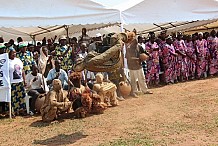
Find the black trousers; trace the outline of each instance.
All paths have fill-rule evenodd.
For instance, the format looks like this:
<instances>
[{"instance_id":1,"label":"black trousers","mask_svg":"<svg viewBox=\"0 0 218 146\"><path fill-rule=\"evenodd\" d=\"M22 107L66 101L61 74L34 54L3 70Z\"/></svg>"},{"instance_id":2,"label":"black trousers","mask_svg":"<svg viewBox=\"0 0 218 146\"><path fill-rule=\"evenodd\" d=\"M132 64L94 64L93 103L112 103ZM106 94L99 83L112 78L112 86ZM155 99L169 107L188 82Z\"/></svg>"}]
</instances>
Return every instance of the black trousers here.
<instances>
[{"instance_id":1,"label":"black trousers","mask_svg":"<svg viewBox=\"0 0 218 146\"><path fill-rule=\"evenodd\" d=\"M41 88L37 89L33 89L28 92L28 95L32 97L31 99L30 97L30 111L35 111L35 102L38 96L41 94L45 93L45 91Z\"/></svg>"}]
</instances>

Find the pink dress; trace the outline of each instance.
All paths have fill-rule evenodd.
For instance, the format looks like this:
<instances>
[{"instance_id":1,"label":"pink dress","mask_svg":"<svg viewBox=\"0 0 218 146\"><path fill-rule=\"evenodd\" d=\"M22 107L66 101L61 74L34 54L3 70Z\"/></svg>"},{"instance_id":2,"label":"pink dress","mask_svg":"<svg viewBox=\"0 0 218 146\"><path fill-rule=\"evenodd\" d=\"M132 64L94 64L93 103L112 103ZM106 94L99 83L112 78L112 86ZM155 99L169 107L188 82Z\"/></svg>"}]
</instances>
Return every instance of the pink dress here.
<instances>
[{"instance_id":1,"label":"pink dress","mask_svg":"<svg viewBox=\"0 0 218 146\"><path fill-rule=\"evenodd\" d=\"M217 51L218 43L218 39L217 37L213 38L214 37L209 37L207 41L208 41L208 47L210 54L209 67L209 71L210 75L213 75L217 73L218 71L218 58Z\"/></svg>"},{"instance_id":2,"label":"pink dress","mask_svg":"<svg viewBox=\"0 0 218 146\"><path fill-rule=\"evenodd\" d=\"M204 74L206 74L207 70L208 61L209 53L208 55L209 51L207 47L207 41L204 39L201 40L196 40L196 44L197 60L197 77L199 78Z\"/></svg>"},{"instance_id":3,"label":"pink dress","mask_svg":"<svg viewBox=\"0 0 218 146\"><path fill-rule=\"evenodd\" d=\"M176 79L175 64L176 66L176 57L172 54L175 54L175 50L173 45L166 44L164 45L163 46L162 53L163 63L164 71L165 81L168 85L168 83L173 83Z\"/></svg>"},{"instance_id":4,"label":"pink dress","mask_svg":"<svg viewBox=\"0 0 218 146\"><path fill-rule=\"evenodd\" d=\"M192 41L188 42L186 42L187 52L186 50L187 58L187 64L188 76L192 78L192 80L195 76L196 68L196 51L194 45Z\"/></svg>"},{"instance_id":5,"label":"pink dress","mask_svg":"<svg viewBox=\"0 0 218 146\"><path fill-rule=\"evenodd\" d=\"M151 81L157 83L159 83L159 73L160 69L159 60L159 47L155 41L153 44L151 42L147 42L146 45L146 49L147 51L150 55L149 59L147 61L147 70L146 79L147 83L150 83Z\"/></svg>"},{"instance_id":6,"label":"pink dress","mask_svg":"<svg viewBox=\"0 0 218 146\"><path fill-rule=\"evenodd\" d=\"M178 53L177 61L176 66L176 73L178 77L182 77L187 80L188 78L187 60L187 57L185 57ZM179 51L185 54L186 54L187 48L185 44L184 40L177 40L174 42L175 50L178 51Z\"/></svg>"}]
</instances>

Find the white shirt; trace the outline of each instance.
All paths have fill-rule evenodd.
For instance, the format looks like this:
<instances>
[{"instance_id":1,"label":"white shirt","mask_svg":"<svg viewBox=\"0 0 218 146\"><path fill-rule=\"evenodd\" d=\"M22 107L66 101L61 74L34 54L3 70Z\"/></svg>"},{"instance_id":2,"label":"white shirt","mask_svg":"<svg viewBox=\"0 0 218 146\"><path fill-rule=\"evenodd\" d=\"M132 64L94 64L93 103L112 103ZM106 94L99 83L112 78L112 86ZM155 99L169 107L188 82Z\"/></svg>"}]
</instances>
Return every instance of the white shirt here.
<instances>
[{"instance_id":1,"label":"white shirt","mask_svg":"<svg viewBox=\"0 0 218 146\"><path fill-rule=\"evenodd\" d=\"M79 52L76 57L76 59L81 58L85 58L86 57L88 53L87 52L81 53L83 52Z\"/></svg>"},{"instance_id":2,"label":"white shirt","mask_svg":"<svg viewBox=\"0 0 218 146\"><path fill-rule=\"evenodd\" d=\"M42 78L42 74L38 73L37 72L37 76L33 76L32 73L28 73L26 76L26 80L27 86L29 90L32 89L37 89L41 88L42 83L43 79ZM33 82L34 78L36 78L36 81Z\"/></svg>"},{"instance_id":3,"label":"white shirt","mask_svg":"<svg viewBox=\"0 0 218 146\"><path fill-rule=\"evenodd\" d=\"M10 82L13 83L19 83L23 81L22 72L23 68L23 64L21 60L18 58L14 58L13 60L9 59L9 72Z\"/></svg>"}]
</instances>

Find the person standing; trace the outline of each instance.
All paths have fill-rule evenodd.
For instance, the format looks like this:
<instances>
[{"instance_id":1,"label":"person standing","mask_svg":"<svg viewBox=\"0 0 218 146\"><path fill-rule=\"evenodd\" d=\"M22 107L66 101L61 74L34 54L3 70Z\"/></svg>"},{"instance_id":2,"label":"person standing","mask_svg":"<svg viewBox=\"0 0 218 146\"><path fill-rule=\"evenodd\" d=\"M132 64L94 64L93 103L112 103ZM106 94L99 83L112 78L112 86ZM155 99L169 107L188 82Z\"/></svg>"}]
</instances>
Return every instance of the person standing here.
<instances>
[{"instance_id":1,"label":"person standing","mask_svg":"<svg viewBox=\"0 0 218 146\"><path fill-rule=\"evenodd\" d=\"M174 45L176 53L178 53L176 67L176 71L177 77L179 80L180 81L188 80L187 64L187 60L186 55L187 48L183 39L181 38L183 37L181 32L179 32L177 36L177 38L174 43Z\"/></svg>"},{"instance_id":2,"label":"person standing","mask_svg":"<svg viewBox=\"0 0 218 146\"><path fill-rule=\"evenodd\" d=\"M87 32L86 28L82 28L82 34L83 35L79 36L78 41L79 44L84 43L87 45L85 46L89 46L89 45L91 42L91 38L86 34Z\"/></svg>"},{"instance_id":3,"label":"person standing","mask_svg":"<svg viewBox=\"0 0 218 146\"><path fill-rule=\"evenodd\" d=\"M186 51L187 59L187 65L188 75L190 79L194 79L195 78L196 66L196 50L193 42L192 39L191 35L188 35L187 38L186 42L187 52Z\"/></svg>"},{"instance_id":4,"label":"person standing","mask_svg":"<svg viewBox=\"0 0 218 146\"><path fill-rule=\"evenodd\" d=\"M48 58L48 51L47 47L44 46L40 48L40 54L38 64L39 68L39 72L43 75L44 75L46 69Z\"/></svg>"},{"instance_id":5,"label":"person standing","mask_svg":"<svg viewBox=\"0 0 218 146\"><path fill-rule=\"evenodd\" d=\"M159 73L160 69L159 60L159 47L155 41L155 34L152 32L150 32L149 35L149 41L145 44L146 46L146 50L150 55L149 54L149 59L147 61L147 69L146 80L148 85L156 85L156 87L159 83Z\"/></svg>"},{"instance_id":6,"label":"person standing","mask_svg":"<svg viewBox=\"0 0 218 146\"><path fill-rule=\"evenodd\" d=\"M144 94L151 94L153 93L149 91L145 80L145 75L144 77L143 72L140 59L139 58L140 51L139 50L138 43L135 37L135 33L133 32L129 32L128 35L128 40L126 44L126 56L129 71L131 83L132 90L131 92L131 96L138 98L137 91L137 81L136 81L138 78L138 83L141 90Z\"/></svg>"},{"instance_id":7,"label":"person standing","mask_svg":"<svg viewBox=\"0 0 218 146\"><path fill-rule=\"evenodd\" d=\"M25 88L24 88L26 84L25 81L25 74L22 61L18 58L16 58L16 51L13 49L12 48L9 52L9 73L11 85L11 93L12 107L15 115L24 114L25 108L26 110L25 101L25 96L26 96L25 92Z\"/></svg>"},{"instance_id":8,"label":"person standing","mask_svg":"<svg viewBox=\"0 0 218 146\"><path fill-rule=\"evenodd\" d=\"M216 74L217 72L218 74L218 57L217 53L218 53L217 51L218 47L218 38L216 36L216 31L214 30L212 30L210 34L210 37L208 37L208 48L210 52L209 70L209 74L212 76Z\"/></svg>"},{"instance_id":9,"label":"person standing","mask_svg":"<svg viewBox=\"0 0 218 146\"><path fill-rule=\"evenodd\" d=\"M138 36L138 44L144 52L145 50L146 52L145 46L145 42L144 44L142 36ZM144 74L145 77L147 73L147 62L146 61L142 61L142 66Z\"/></svg>"},{"instance_id":10,"label":"person standing","mask_svg":"<svg viewBox=\"0 0 218 146\"><path fill-rule=\"evenodd\" d=\"M200 32L198 34L198 40L196 40L196 44L197 60L197 78L200 79L203 75L205 79L207 76L207 60L209 56L209 51L207 47L207 42L204 38L203 40L203 34L204 33Z\"/></svg>"},{"instance_id":11,"label":"person standing","mask_svg":"<svg viewBox=\"0 0 218 146\"><path fill-rule=\"evenodd\" d=\"M166 38L166 42L163 46L162 53L163 65L165 81L166 84L171 84L176 82L177 81L176 72L176 67L175 69L176 63L176 58L178 55L175 51L175 49L173 45L173 41L171 36L169 36Z\"/></svg>"},{"instance_id":12,"label":"person standing","mask_svg":"<svg viewBox=\"0 0 218 146\"><path fill-rule=\"evenodd\" d=\"M73 63L72 53L72 49L70 45L67 45L67 38L65 36L61 36L61 38L59 40L59 47L58 45L55 49L57 58L56 56L55 60L57 59L61 60L61 68L66 71L70 69Z\"/></svg>"},{"instance_id":13,"label":"person standing","mask_svg":"<svg viewBox=\"0 0 218 146\"><path fill-rule=\"evenodd\" d=\"M31 68L33 64L34 65L36 64L33 58L33 57L29 51L27 51L27 45L23 43L20 43L18 47L20 50L21 51L17 53L17 58L19 58L23 63L23 67L26 75L27 74L31 72Z\"/></svg>"}]
</instances>

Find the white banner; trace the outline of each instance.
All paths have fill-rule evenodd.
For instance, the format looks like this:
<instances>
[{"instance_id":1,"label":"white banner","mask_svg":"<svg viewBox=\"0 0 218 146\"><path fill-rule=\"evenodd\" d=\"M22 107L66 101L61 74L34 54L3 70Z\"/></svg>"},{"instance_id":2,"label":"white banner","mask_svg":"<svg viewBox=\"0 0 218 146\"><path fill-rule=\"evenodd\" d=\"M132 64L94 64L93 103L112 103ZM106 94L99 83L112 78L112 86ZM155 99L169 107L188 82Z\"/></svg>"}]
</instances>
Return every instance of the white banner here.
<instances>
[{"instance_id":1,"label":"white banner","mask_svg":"<svg viewBox=\"0 0 218 146\"><path fill-rule=\"evenodd\" d=\"M3 53L5 54L0 54L0 101L3 102L11 102L11 87L9 75L9 60L8 53Z\"/></svg>"}]
</instances>

